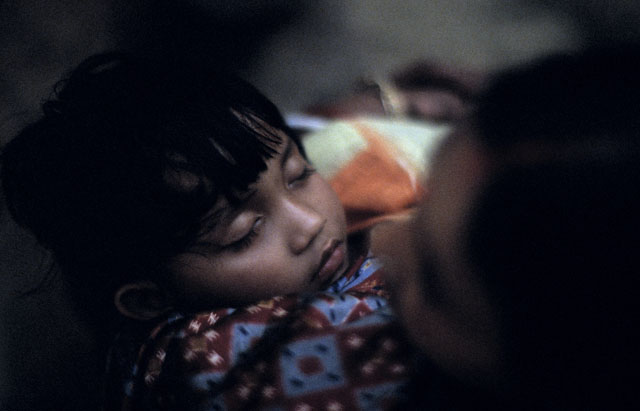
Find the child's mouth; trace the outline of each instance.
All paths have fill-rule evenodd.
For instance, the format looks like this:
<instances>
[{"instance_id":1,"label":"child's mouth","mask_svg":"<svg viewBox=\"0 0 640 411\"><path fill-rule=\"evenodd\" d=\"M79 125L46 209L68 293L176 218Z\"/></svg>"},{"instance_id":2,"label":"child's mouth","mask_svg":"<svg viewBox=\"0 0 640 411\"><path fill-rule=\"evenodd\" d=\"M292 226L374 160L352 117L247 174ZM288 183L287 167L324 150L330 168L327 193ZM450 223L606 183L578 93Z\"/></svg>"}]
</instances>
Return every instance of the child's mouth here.
<instances>
[{"instance_id":1,"label":"child's mouth","mask_svg":"<svg viewBox=\"0 0 640 411\"><path fill-rule=\"evenodd\" d=\"M316 273L312 278L312 281L318 278L323 283L333 279L338 270L342 267L346 256L346 251L344 243L338 240L332 240L324 250L322 256L320 267Z\"/></svg>"}]
</instances>

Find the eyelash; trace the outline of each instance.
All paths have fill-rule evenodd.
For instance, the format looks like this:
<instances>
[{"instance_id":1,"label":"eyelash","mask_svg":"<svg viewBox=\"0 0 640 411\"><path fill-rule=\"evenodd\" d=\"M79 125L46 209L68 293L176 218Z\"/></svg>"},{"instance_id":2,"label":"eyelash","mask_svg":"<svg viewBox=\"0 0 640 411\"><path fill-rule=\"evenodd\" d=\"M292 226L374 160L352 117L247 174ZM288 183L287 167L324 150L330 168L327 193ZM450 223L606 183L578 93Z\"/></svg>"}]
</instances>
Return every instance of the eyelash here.
<instances>
[{"instance_id":1,"label":"eyelash","mask_svg":"<svg viewBox=\"0 0 640 411\"><path fill-rule=\"evenodd\" d=\"M293 179L292 183L305 180L309 177L316 172L316 169L306 164L301 174L297 177Z\"/></svg>"},{"instance_id":2,"label":"eyelash","mask_svg":"<svg viewBox=\"0 0 640 411\"><path fill-rule=\"evenodd\" d=\"M258 219L254 224L249 232L242 238L226 246L226 247L235 252L239 252L244 250L249 247L257 236L259 232L256 228L260 219ZM309 177L316 172L316 169L306 164L304 168L300 175L294 179L292 183L304 181Z\"/></svg>"},{"instance_id":3,"label":"eyelash","mask_svg":"<svg viewBox=\"0 0 640 411\"><path fill-rule=\"evenodd\" d=\"M257 229L260 218L254 222L254 223L251 229L245 236L238 240L226 246L232 251L237 252L241 251L249 247L260 231Z\"/></svg>"}]
</instances>

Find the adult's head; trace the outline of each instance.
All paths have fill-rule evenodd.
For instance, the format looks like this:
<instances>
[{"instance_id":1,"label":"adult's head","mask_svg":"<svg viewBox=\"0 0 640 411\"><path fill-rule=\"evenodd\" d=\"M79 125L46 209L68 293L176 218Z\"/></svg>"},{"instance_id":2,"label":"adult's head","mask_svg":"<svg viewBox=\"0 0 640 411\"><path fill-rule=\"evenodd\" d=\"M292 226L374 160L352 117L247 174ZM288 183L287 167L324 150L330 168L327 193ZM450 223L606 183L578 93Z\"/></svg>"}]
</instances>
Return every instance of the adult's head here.
<instances>
[{"instance_id":1,"label":"adult's head","mask_svg":"<svg viewBox=\"0 0 640 411\"><path fill-rule=\"evenodd\" d=\"M54 252L81 304L103 310L113 306L114 294L120 311L135 318L151 317L171 303L187 309L246 302L320 285L328 278L319 268L327 244L336 249L346 238L344 215L336 195L308 164L298 138L289 130L275 106L251 86L236 78L205 67L187 66L171 59L144 61L125 54L112 53L95 56L82 63L60 87L53 99L44 103L44 116L9 143L3 152L2 180L9 207L17 222L32 230L40 241Z\"/></svg>"},{"instance_id":2,"label":"adult's head","mask_svg":"<svg viewBox=\"0 0 640 411\"><path fill-rule=\"evenodd\" d=\"M561 408L633 401L632 375L637 359L634 334L637 321L639 260L635 249L640 233L640 117L640 53L636 47L620 47L549 58L498 75L479 99L475 113L445 141L436 156L427 184L429 191L414 218L401 224L380 227L373 240L378 253L387 255L395 305L415 343L441 368L460 380L500 395L522 398L522 406Z\"/></svg>"}]
</instances>

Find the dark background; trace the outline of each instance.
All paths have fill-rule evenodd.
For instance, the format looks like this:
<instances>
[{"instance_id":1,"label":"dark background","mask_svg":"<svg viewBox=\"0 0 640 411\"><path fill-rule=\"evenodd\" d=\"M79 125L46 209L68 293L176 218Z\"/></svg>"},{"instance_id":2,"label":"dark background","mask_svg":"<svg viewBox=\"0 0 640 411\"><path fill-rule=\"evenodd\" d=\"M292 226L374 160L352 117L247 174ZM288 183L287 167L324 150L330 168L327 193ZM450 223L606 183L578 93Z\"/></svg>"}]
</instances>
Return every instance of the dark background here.
<instances>
[{"instance_id":1,"label":"dark background","mask_svg":"<svg viewBox=\"0 0 640 411\"><path fill-rule=\"evenodd\" d=\"M312 103L327 102L347 94L364 75L384 75L412 61L425 59L488 72L554 50L572 49L616 39L635 39L640 34L640 6L630 1L564 0L501 1L497 0L325 0L171 0L0 0L0 146L7 142L25 124L38 116L38 106L61 76L92 53L118 48L151 54L166 49L189 58L232 68L257 85L285 111L297 111ZM39 247L32 237L12 223L0 195L0 409L84 409L83 400L100 382L87 360L91 354L91 341L65 299L65 289L55 278L35 292L30 292L48 270L55 269L47 252Z\"/></svg>"}]
</instances>

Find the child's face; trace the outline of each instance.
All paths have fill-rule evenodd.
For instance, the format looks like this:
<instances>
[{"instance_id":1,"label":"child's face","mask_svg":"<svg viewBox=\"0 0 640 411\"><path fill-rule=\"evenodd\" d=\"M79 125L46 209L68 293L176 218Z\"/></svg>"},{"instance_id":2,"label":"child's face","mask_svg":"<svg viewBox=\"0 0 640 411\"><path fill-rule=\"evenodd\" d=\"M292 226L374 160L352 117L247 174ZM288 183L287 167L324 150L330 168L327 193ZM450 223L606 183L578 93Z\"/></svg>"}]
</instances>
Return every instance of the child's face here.
<instances>
[{"instance_id":1,"label":"child's face","mask_svg":"<svg viewBox=\"0 0 640 411\"><path fill-rule=\"evenodd\" d=\"M282 141L275 156L267 161L267 168L250 187L239 206L233 208L226 199L219 200L210 213L216 222L214 228L201 239L201 243L188 252L176 256L170 264L171 280L177 299L182 305L192 308L246 304L277 295L321 289L342 275L348 266L345 212L335 193L326 181L311 168L291 139L282 134Z\"/></svg>"}]
</instances>

